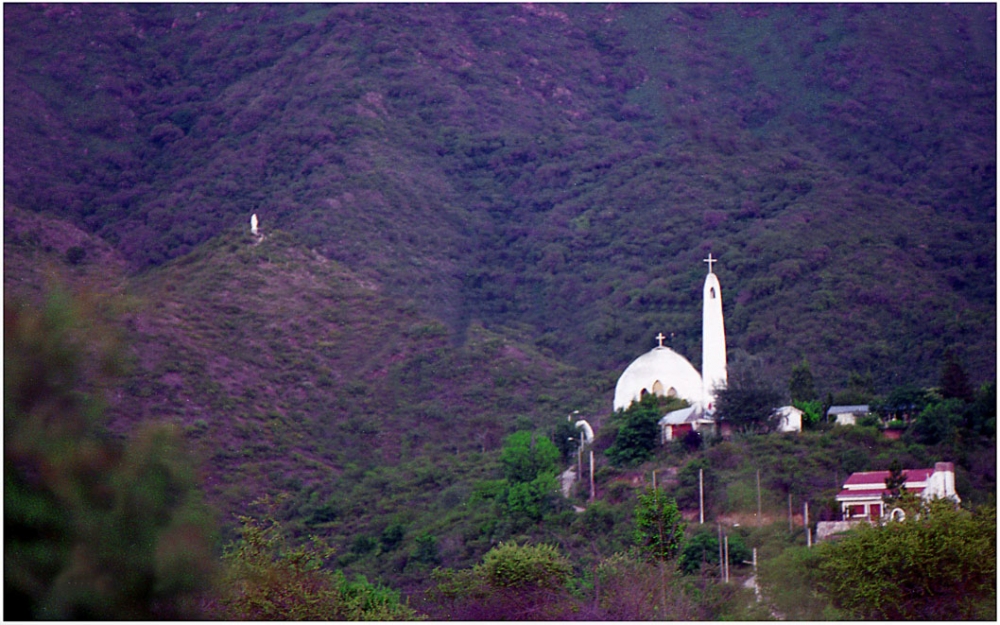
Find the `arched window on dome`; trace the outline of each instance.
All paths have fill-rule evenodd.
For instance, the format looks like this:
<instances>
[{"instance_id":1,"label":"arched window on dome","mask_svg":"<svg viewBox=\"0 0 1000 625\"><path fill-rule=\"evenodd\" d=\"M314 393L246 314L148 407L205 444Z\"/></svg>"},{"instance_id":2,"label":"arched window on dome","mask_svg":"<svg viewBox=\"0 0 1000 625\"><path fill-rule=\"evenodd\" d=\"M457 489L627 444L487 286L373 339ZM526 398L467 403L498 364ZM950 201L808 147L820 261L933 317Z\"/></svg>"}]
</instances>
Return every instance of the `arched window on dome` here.
<instances>
[{"instance_id":1,"label":"arched window on dome","mask_svg":"<svg viewBox=\"0 0 1000 625\"><path fill-rule=\"evenodd\" d=\"M657 379L652 386L652 393L657 396L660 397L665 396L663 384Z\"/></svg>"},{"instance_id":2,"label":"arched window on dome","mask_svg":"<svg viewBox=\"0 0 1000 625\"><path fill-rule=\"evenodd\" d=\"M672 387L667 391L667 397L677 397L678 394L676 388Z\"/></svg>"}]
</instances>

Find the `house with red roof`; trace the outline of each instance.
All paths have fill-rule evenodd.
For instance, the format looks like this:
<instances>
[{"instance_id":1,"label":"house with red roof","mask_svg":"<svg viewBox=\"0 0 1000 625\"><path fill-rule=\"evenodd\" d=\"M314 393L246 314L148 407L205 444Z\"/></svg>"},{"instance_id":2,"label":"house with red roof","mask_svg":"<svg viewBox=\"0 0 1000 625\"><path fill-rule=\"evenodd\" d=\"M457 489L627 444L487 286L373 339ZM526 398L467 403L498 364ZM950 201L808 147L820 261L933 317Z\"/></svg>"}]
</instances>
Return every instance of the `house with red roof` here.
<instances>
[{"instance_id":1,"label":"house with red roof","mask_svg":"<svg viewBox=\"0 0 1000 625\"><path fill-rule=\"evenodd\" d=\"M844 521L866 519L874 521L891 515L894 510L886 510L882 498L889 493L884 481L890 476L890 471L854 472L844 484L836 499L841 508ZM906 480L903 489L926 500L938 498L948 498L957 504L961 501L955 490L955 476L953 462L937 462L933 468L913 469L904 469L903 474Z\"/></svg>"}]
</instances>

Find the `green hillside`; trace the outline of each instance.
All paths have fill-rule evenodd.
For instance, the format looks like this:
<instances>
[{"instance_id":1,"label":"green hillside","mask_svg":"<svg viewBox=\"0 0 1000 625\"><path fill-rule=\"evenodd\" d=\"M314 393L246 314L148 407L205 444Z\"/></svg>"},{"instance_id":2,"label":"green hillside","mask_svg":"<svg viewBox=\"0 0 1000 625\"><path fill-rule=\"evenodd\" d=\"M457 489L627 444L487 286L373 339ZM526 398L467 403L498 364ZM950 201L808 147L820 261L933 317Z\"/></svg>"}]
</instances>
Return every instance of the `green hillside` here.
<instances>
[{"instance_id":1,"label":"green hillside","mask_svg":"<svg viewBox=\"0 0 1000 625\"><path fill-rule=\"evenodd\" d=\"M267 226L294 233L309 247L415 301L462 342L468 324L520 328L562 360L619 370L662 330L697 364L700 331L696 298L706 253L719 257L731 346L762 356L771 374L785 377L794 363L808 357L827 391L845 383L850 372L871 372L881 392L903 383L932 384L946 347L957 347L982 382L995 376L995 9L986 5L881 6L575 5L263 5L12 6L5 8L6 198L32 210L51 212L103 236L138 270L181 256L257 211Z\"/></svg>"},{"instance_id":2,"label":"green hillside","mask_svg":"<svg viewBox=\"0 0 1000 625\"><path fill-rule=\"evenodd\" d=\"M9 4L4 6L4 273L6 342L5 415L5 470L18 542L57 536L82 501L108 507L114 493L144 493L143 454L169 477L150 477L168 503L179 488L212 509L195 520L214 530L144 543L159 578L189 579L175 588L137 575L125 588L149 586L151 596L198 587L200 612L159 598L151 611L69 613L88 618L246 617L229 602L240 536L271 514L286 534L289 548L263 567L306 563L305 581L395 605L394 592L351 581L357 573L402 592L414 610L433 619L691 620L864 617L814 578L830 558L803 553L802 504L810 502L813 522L836 517L835 494L853 471L954 462L965 514L982 523L996 507L996 10L994 5L525 5ZM627 363L652 347L657 332L700 369L703 260L717 256L730 362L760 362L760 380L787 400L791 370L805 362L814 378L816 404L865 402L906 424L901 440L888 440L874 420L849 429L818 422L800 434L682 441L616 454L656 424L610 411L615 382ZM653 473L688 523L667 569L631 554L640 504ZM721 582L716 533L698 525L697 470L704 469L709 525L732 536L738 582L753 574L741 549L759 549L770 603L755 606L751 591ZM41 408L92 421L82 442L49 444L28 400L42 389L25 370L64 393ZM576 417L594 425L596 501L578 481L561 497L558 476L576 460ZM66 569L85 580L89 564L62 537L31 553L43 577ZM491 570L506 557L551 567L530 593ZM170 550L197 556L210 587L196 585ZM5 576L5 587L34 602L44 583ZM993 618L976 589L961 615ZM65 475L97 485L79 498ZM46 454L75 448L50 471ZM249 215L259 215L263 239L249 233ZM114 353L114 368L90 356ZM80 376L59 377L80 361ZM84 514L87 532L103 524Z\"/></svg>"}]
</instances>

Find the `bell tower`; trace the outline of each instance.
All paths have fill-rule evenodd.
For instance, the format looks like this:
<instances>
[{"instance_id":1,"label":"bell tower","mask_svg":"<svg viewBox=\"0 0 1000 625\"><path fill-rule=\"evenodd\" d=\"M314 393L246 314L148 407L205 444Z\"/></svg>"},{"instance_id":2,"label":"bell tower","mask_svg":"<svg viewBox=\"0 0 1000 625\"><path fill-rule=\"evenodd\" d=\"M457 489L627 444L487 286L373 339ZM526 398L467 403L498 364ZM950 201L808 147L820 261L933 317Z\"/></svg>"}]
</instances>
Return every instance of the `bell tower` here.
<instances>
[{"instance_id":1,"label":"bell tower","mask_svg":"<svg viewBox=\"0 0 1000 625\"><path fill-rule=\"evenodd\" d=\"M703 295L703 319L702 360L703 402L706 414L712 415L715 411L715 389L727 385L727 357L721 291L721 287L717 277L713 271L713 263L719 262L710 255L703 262L708 264L709 271L704 284Z\"/></svg>"}]
</instances>

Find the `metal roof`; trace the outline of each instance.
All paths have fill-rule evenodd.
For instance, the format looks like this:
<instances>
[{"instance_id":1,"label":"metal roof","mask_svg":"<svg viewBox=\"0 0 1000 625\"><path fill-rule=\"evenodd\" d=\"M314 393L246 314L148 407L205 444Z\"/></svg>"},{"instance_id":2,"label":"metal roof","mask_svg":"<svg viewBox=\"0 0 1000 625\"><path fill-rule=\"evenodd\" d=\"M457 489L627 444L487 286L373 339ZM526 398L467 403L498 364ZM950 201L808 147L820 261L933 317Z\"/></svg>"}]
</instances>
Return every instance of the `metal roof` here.
<instances>
[{"instance_id":1,"label":"metal roof","mask_svg":"<svg viewBox=\"0 0 1000 625\"><path fill-rule=\"evenodd\" d=\"M869 413L869 405L851 405L849 406L832 406L828 409L827 414L859 413Z\"/></svg>"}]
</instances>

